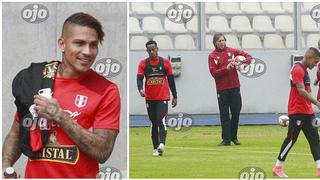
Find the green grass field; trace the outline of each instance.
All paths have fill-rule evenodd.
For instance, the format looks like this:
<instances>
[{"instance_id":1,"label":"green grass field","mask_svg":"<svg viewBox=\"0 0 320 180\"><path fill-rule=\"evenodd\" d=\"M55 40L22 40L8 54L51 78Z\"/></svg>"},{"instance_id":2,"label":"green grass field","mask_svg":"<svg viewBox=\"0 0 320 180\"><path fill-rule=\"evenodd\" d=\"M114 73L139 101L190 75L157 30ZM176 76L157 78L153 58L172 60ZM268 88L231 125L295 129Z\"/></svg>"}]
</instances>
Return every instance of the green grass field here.
<instances>
[{"instance_id":1,"label":"green grass field","mask_svg":"<svg viewBox=\"0 0 320 180\"><path fill-rule=\"evenodd\" d=\"M253 166L263 169L267 174L267 178L273 178L271 170L274 165L281 145L287 131L287 127L282 127L275 125L270 125L266 126L239 126L238 140L242 143L239 147L234 145L221 147L216 145L221 142L221 127L217 126L193 127L189 130L184 132L177 132L169 129L167 139L164 155L161 157L153 157L152 154L153 149L150 135L150 131L149 127L130 128L130 178L238 178L238 173L244 168ZM307 141L302 131L298 140L290 152L284 164L284 169L289 178L316 178L316 168Z\"/></svg>"}]
</instances>

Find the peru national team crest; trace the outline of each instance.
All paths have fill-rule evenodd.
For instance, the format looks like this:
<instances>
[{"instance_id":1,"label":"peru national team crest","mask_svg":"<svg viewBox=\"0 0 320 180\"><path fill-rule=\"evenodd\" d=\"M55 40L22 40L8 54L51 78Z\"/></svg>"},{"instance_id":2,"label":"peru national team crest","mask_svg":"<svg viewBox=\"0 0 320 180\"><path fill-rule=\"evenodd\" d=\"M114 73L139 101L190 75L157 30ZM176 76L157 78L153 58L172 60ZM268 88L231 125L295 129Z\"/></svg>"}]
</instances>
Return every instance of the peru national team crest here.
<instances>
[{"instance_id":1,"label":"peru national team crest","mask_svg":"<svg viewBox=\"0 0 320 180\"><path fill-rule=\"evenodd\" d=\"M77 95L75 100L75 104L78 108L82 108L82 107L86 106L86 105L88 98L87 96L79 95Z\"/></svg>"}]
</instances>

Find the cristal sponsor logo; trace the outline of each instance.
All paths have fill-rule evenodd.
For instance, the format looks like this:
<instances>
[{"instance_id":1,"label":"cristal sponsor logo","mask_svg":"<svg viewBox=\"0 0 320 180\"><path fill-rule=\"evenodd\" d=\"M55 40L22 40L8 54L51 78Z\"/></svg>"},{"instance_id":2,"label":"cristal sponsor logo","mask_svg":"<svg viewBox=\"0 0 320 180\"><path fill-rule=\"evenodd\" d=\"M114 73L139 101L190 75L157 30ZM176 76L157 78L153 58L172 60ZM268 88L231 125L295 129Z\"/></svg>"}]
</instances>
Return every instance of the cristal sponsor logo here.
<instances>
[{"instance_id":1,"label":"cristal sponsor logo","mask_svg":"<svg viewBox=\"0 0 320 180\"><path fill-rule=\"evenodd\" d=\"M193 119L191 115L187 114L188 113L179 112L179 113L174 115L170 115L168 118L168 122L167 123L170 128L171 129L175 131L186 131L190 129L193 123Z\"/></svg>"},{"instance_id":2,"label":"cristal sponsor logo","mask_svg":"<svg viewBox=\"0 0 320 180\"><path fill-rule=\"evenodd\" d=\"M35 160L41 160L57 162L71 164L76 164L78 160L79 152L78 148L74 145L50 145L43 148L42 149L38 154L36 158L32 159Z\"/></svg>"},{"instance_id":3,"label":"cristal sponsor logo","mask_svg":"<svg viewBox=\"0 0 320 180\"><path fill-rule=\"evenodd\" d=\"M40 23L48 19L49 15L49 11L48 8L41 4L29 4L22 9L21 14L22 19L29 23Z\"/></svg>"},{"instance_id":4,"label":"cristal sponsor logo","mask_svg":"<svg viewBox=\"0 0 320 180\"><path fill-rule=\"evenodd\" d=\"M238 176L239 180L264 180L268 177L267 176L264 170L258 167L247 167L245 168L240 171Z\"/></svg>"},{"instance_id":5,"label":"cristal sponsor logo","mask_svg":"<svg viewBox=\"0 0 320 180\"><path fill-rule=\"evenodd\" d=\"M105 58L98 60L94 65L94 70L99 74L107 78L115 77L116 76L120 74L122 70L122 65L118 60L111 58Z\"/></svg>"},{"instance_id":6,"label":"cristal sponsor logo","mask_svg":"<svg viewBox=\"0 0 320 180\"><path fill-rule=\"evenodd\" d=\"M163 78L157 77L150 77L152 78L148 78L147 83L147 85L162 85L164 81Z\"/></svg>"},{"instance_id":7,"label":"cristal sponsor logo","mask_svg":"<svg viewBox=\"0 0 320 180\"><path fill-rule=\"evenodd\" d=\"M96 179L111 180L120 180L122 179L122 175L120 171L116 168L109 166L105 167L101 167L99 170L99 171L96 176Z\"/></svg>"},{"instance_id":8,"label":"cristal sponsor logo","mask_svg":"<svg viewBox=\"0 0 320 180\"><path fill-rule=\"evenodd\" d=\"M257 58L253 58L250 64L246 66L243 63L240 67L240 73L244 76L250 78L256 78L261 76L266 72L267 68L265 62Z\"/></svg>"},{"instance_id":9,"label":"cristal sponsor logo","mask_svg":"<svg viewBox=\"0 0 320 180\"><path fill-rule=\"evenodd\" d=\"M315 6L311 9L310 14L311 18L315 21L317 22L315 23L320 23L320 4L319 4Z\"/></svg>"},{"instance_id":10,"label":"cristal sponsor logo","mask_svg":"<svg viewBox=\"0 0 320 180\"><path fill-rule=\"evenodd\" d=\"M175 4L169 7L166 12L166 15L168 19L175 23L184 23L189 21L193 18L194 14L194 12L193 8L188 5L180 3L179 4Z\"/></svg>"}]
</instances>

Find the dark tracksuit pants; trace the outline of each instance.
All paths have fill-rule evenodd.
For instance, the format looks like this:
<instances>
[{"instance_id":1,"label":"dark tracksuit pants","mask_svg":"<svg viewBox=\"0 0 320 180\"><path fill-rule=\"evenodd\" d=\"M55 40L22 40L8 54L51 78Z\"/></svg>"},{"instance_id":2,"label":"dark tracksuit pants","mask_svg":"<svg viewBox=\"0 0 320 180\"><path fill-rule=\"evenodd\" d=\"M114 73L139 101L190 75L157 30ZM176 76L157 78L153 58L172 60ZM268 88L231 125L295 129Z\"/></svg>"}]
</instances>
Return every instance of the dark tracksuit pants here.
<instances>
[{"instance_id":1,"label":"dark tracksuit pants","mask_svg":"<svg viewBox=\"0 0 320 180\"><path fill-rule=\"evenodd\" d=\"M310 115L304 114L296 114L292 115L288 115L290 119L289 124L287 136L284 141L281 148L280 152L278 156L278 160L285 161L286 158L290 150L293 146L295 142L296 142L300 132L302 130L306 137L310 147L311 152L315 161L320 159L320 148L319 139L318 128L317 128L312 125L312 120L316 117L312 114Z\"/></svg>"},{"instance_id":2,"label":"dark tracksuit pants","mask_svg":"<svg viewBox=\"0 0 320 180\"><path fill-rule=\"evenodd\" d=\"M222 137L223 141L228 143L232 140L237 139L238 126L240 113L242 107L242 103L240 91L240 88L231 88L233 89L228 89L221 91L219 91L217 95L218 97L218 101L220 114L220 118L222 129ZM230 120L229 108L231 112L231 118Z\"/></svg>"},{"instance_id":3,"label":"dark tracksuit pants","mask_svg":"<svg viewBox=\"0 0 320 180\"><path fill-rule=\"evenodd\" d=\"M167 116L168 110L168 101L156 100L147 100L146 103L148 115L151 122L151 136L153 144L153 148L156 149L157 149L160 143L166 144L165 143L167 132L166 126L165 124L165 120Z\"/></svg>"}]
</instances>

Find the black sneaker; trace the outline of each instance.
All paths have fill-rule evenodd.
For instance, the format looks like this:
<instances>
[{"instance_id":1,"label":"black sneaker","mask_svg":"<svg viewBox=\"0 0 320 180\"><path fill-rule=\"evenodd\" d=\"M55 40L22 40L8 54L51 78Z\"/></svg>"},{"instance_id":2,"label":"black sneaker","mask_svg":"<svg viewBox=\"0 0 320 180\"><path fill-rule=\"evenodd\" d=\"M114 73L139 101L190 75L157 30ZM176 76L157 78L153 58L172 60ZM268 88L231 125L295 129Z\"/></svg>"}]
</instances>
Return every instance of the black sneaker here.
<instances>
[{"instance_id":1,"label":"black sneaker","mask_svg":"<svg viewBox=\"0 0 320 180\"><path fill-rule=\"evenodd\" d=\"M230 144L230 142L227 142L223 141L217 146L229 146Z\"/></svg>"},{"instance_id":2,"label":"black sneaker","mask_svg":"<svg viewBox=\"0 0 320 180\"><path fill-rule=\"evenodd\" d=\"M240 141L239 143L238 139L235 139L231 141L236 145L240 145Z\"/></svg>"}]
</instances>

